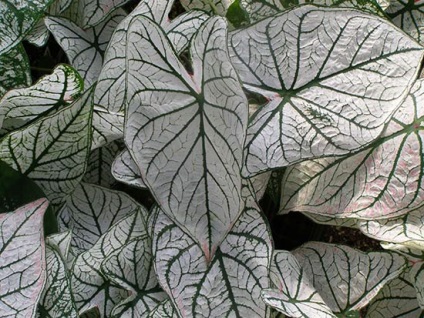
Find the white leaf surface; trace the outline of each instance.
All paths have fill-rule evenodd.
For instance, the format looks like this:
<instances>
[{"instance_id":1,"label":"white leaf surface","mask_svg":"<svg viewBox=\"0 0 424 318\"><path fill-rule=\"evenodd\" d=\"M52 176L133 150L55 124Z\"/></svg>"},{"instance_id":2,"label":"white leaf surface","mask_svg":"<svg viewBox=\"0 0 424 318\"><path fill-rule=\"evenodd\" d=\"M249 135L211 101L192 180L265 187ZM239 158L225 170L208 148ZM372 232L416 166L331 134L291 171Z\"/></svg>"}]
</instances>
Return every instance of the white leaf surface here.
<instances>
[{"instance_id":1,"label":"white leaf surface","mask_svg":"<svg viewBox=\"0 0 424 318\"><path fill-rule=\"evenodd\" d=\"M409 274L410 274L410 280L413 284L416 290L418 303L421 309L424 309L424 264L423 260L419 260L421 261L418 261L413 264Z\"/></svg>"},{"instance_id":2,"label":"white leaf surface","mask_svg":"<svg viewBox=\"0 0 424 318\"><path fill-rule=\"evenodd\" d=\"M221 18L210 18L199 30L192 42L191 54L193 61L194 73L193 78L188 74L174 52L163 31L149 19L140 17L133 21L128 32L133 40L129 43L128 72L137 82L132 84L140 87L137 94L132 97L128 104L125 126L125 141L132 157L139 167L143 180L152 192L162 209L198 241L208 258L212 258L214 252L238 216L241 210L240 200L242 179L240 173L242 157L242 149L247 121L247 102L236 73L230 63L226 48L226 22Z\"/></svg>"},{"instance_id":3,"label":"white leaf surface","mask_svg":"<svg viewBox=\"0 0 424 318\"><path fill-rule=\"evenodd\" d=\"M289 190L283 194L281 209L288 211L292 210L309 212L334 217L346 217L366 219L371 221L362 224L361 228L375 238L379 235L384 241L388 236L383 237L385 231L391 231L387 234L392 238L394 242L403 242L408 235L408 227L412 233L421 225L416 223L420 217L424 198L424 167L422 161L424 150L422 144L423 134L422 130L424 112L420 106L424 101L424 81L420 79L416 83L407 97L393 117L382 138L377 142L371 145L349 157L320 159L312 161L308 161L287 169L284 181ZM405 214L405 219L382 221L376 219L398 217ZM406 227L402 229L404 220Z\"/></svg>"},{"instance_id":4,"label":"white leaf surface","mask_svg":"<svg viewBox=\"0 0 424 318\"><path fill-rule=\"evenodd\" d=\"M137 238L147 237L144 211L139 210L124 218L110 228L95 244L91 249L77 256L73 266L71 281L76 303L80 313L93 308L98 307L101 317L109 317L113 307L122 300L128 297L128 293L111 282L107 280L101 271L101 263L110 255L121 248L131 240Z\"/></svg>"},{"instance_id":5,"label":"white leaf surface","mask_svg":"<svg viewBox=\"0 0 424 318\"><path fill-rule=\"evenodd\" d=\"M91 148L93 150L104 146L107 144L116 140L123 139L124 133L123 134L124 124L124 117L123 113L120 114L94 110L93 115L93 119L92 123L93 129L93 136Z\"/></svg>"},{"instance_id":6,"label":"white leaf surface","mask_svg":"<svg viewBox=\"0 0 424 318\"><path fill-rule=\"evenodd\" d=\"M268 270L272 254L272 246L270 233L266 223L254 201L253 197L249 197L246 208L217 250L213 258L208 260L199 246L160 210L155 224L153 242L153 252L155 259L155 266L160 284L168 294L179 313L180 317L265 317L267 313L264 302L260 299L261 289L269 287Z\"/></svg>"},{"instance_id":7,"label":"white leaf surface","mask_svg":"<svg viewBox=\"0 0 424 318\"><path fill-rule=\"evenodd\" d=\"M159 305L151 312L149 313L148 318L179 318L179 317L172 303L169 299L168 299L164 301Z\"/></svg>"},{"instance_id":8,"label":"white leaf surface","mask_svg":"<svg viewBox=\"0 0 424 318\"><path fill-rule=\"evenodd\" d=\"M113 162L112 167L112 174L114 178L120 182L133 186L140 188L147 188L147 187L141 177L140 170L135 162L132 158L127 148L117 156Z\"/></svg>"},{"instance_id":9,"label":"white leaf surface","mask_svg":"<svg viewBox=\"0 0 424 318\"><path fill-rule=\"evenodd\" d=\"M59 223L61 230L71 229L73 234L71 243L74 253L78 254L89 249L107 232L110 227L124 217L143 207L125 193L86 183L80 183L75 189L73 193L67 199L65 204L58 213Z\"/></svg>"},{"instance_id":10,"label":"white leaf surface","mask_svg":"<svg viewBox=\"0 0 424 318\"><path fill-rule=\"evenodd\" d=\"M269 169L285 166L310 158L347 154L368 144L379 136L387 122L403 101L415 80L424 49L396 28L383 19L353 10L310 6L306 5L284 12L243 29L230 33L229 42L231 59L245 87L268 98L269 102L261 107L250 121L246 140L244 176L250 176Z\"/></svg>"},{"instance_id":11,"label":"white leaf surface","mask_svg":"<svg viewBox=\"0 0 424 318\"><path fill-rule=\"evenodd\" d=\"M263 173L250 178L251 183L255 193L257 201L259 201L264 195L267 188L267 186L271 176L271 172L269 171L264 173Z\"/></svg>"},{"instance_id":12,"label":"white leaf surface","mask_svg":"<svg viewBox=\"0 0 424 318\"><path fill-rule=\"evenodd\" d=\"M25 88L10 90L0 101L0 117L4 116L3 124L0 133L15 130L38 118L44 117L52 110L56 110L72 102L82 91L83 87L83 83L80 76L72 67L65 65L59 65L54 70L52 74L44 76L36 83L32 86Z\"/></svg>"},{"instance_id":13,"label":"white leaf surface","mask_svg":"<svg viewBox=\"0 0 424 318\"><path fill-rule=\"evenodd\" d=\"M281 0L240 0L240 4L247 13L251 22L255 22L260 20L274 15L280 12L285 10L285 9Z\"/></svg>"},{"instance_id":14,"label":"white leaf surface","mask_svg":"<svg viewBox=\"0 0 424 318\"><path fill-rule=\"evenodd\" d=\"M85 169L91 140L90 135L91 128L92 98L92 90L88 90L82 96L69 106L63 108L52 115L44 117L21 129L10 133L0 140L0 158L16 170L28 176L40 186L52 204L57 206L72 192L82 179Z\"/></svg>"},{"instance_id":15,"label":"white leaf surface","mask_svg":"<svg viewBox=\"0 0 424 318\"><path fill-rule=\"evenodd\" d=\"M310 242L293 251L293 254L296 258L313 285L326 303L334 313L340 313L345 314L350 311L358 310L368 304L371 300L387 282L397 277L406 267L407 263L405 258L399 254L387 252L375 252L365 253L346 246L337 245L314 242Z\"/></svg>"},{"instance_id":16,"label":"white leaf surface","mask_svg":"<svg viewBox=\"0 0 424 318\"><path fill-rule=\"evenodd\" d=\"M109 279L125 289L130 291L130 296L114 307L111 314L115 317L128 317L137 318L148 317L148 314L167 298L166 293L159 287L155 271L153 265L151 246L151 237L142 237L133 240L111 255L102 263L102 271Z\"/></svg>"},{"instance_id":17,"label":"white leaf surface","mask_svg":"<svg viewBox=\"0 0 424 318\"><path fill-rule=\"evenodd\" d=\"M83 29L71 21L67 19L59 17L49 17L45 19L46 26L51 31L57 42L63 49L72 65L80 74L84 80L86 87L91 86L97 79L102 69L104 53L109 42L113 32L120 22L125 18L126 14L124 10L118 9L113 12L106 20L92 28L87 29Z\"/></svg>"},{"instance_id":18,"label":"white leaf surface","mask_svg":"<svg viewBox=\"0 0 424 318\"><path fill-rule=\"evenodd\" d=\"M40 298L45 283L46 273L45 248L43 234L43 216L47 208L48 204L46 199L39 199L20 208L12 212L0 214L0 316L5 318L14 317L34 317L37 304Z\"/></svg>"},{"instance_id":19,"label":"white leaf surface","mask_svg":"<svg viewBox=\"0 0 424 318\"><path fill-rule=\"evenodd\" d=\"M327 318L336 317L325 303L314 287L310 282L307 276L303 271L295 257L289 251L274 251L273 261L271 265L270 277L276 289L264 289L262 292L262 298L266 304L291 317L298 318Z\"/></svg>"}]
</instances>

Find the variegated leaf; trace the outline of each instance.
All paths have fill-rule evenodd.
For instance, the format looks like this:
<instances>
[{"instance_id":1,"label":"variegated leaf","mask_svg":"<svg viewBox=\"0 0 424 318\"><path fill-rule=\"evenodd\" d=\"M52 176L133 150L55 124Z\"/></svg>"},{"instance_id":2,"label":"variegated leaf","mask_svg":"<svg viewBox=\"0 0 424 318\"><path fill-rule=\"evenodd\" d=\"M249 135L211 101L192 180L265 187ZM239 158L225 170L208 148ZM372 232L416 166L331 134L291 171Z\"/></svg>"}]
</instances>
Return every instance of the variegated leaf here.
<instances>
[{"instance_id":1,"label":"variegated leaf","mask_svg":"<svg viewBox=\"0 0 424 318\"><path fill-rule=\"evenodd\" d=\"M201 10L212 13L213 14L219 15L224 17L226 15L227 11L230 6L235 0L181 0L181 2L182 6L188 10L191 10L196 9Z\"/></svg>"},{"instance_id":2,"label":"variegated leaf","mask_svg":"<svg viewBox=\"0 0 424 318\"><path fill-rule=\"evenodd\" d=\"M141 206L125 193L86 183L80 183L75 189L73 193L67 199L65 204L58 213L59 223L61 230L71 229L73 234L71 244L75 255L89 249L107 232L110 227L124 217L141 208Z\"/></svg>"},{"instance_id":3,"label":"variegated leaf","mask_svg":"<svg viewBox=\"0 0 424 318\"><path fill-rule=\"evenodd\" d=\"M0 100L0 134L15 130L39 118L45 117L50 111L60 109L60 107L67 105L79 96L83 88L83 83L78 73L72 67L65 65L58 65L51 74L43 77L31 87L11 90ZM5 117L1 126L1 117Z\"/></svg>"},{"instance_id":4,"label":"variegated leaf","mask_svg":"<svg viewBox=\"0 0 424 318\"><path fill-rule=\"evenodd\" d=\"M109 143L123 138L124 121L124 117L123 113L112 113L101 111L94 110L93 115L93 136L91 148L93 150L104 146Z\"/></svg>"},{"instance_id":5,"label":"variegated leaf","mask_svg":"<svg viewBox=\"0 0 424 318\"><path fill-rule=\"evenodd\" d=\"M39 199L20 208L12 212L0 214L0 316L5 318L14 317L34 317L37 304L40 298L45 283L46 273L45 248L43 234L43 216L48 204L46 199Z\"/></svg>"},{"instance_id":6,"label":"variegated leaf","mask_svg":"<svg viewBox=\"0 0 424 318\"><path fill-rule=\"evenodd\" d=\"M0 98L9 90L14 88L18 88L31 85L31 78L30 67L28 57L25 50L22 45L18 45L6 53L4 54L0 54ZM5 115L0 112L0 127L1 129L2 116Z\"/></svg>"},{"instance_id":7,"label":"variegated leaf","mask_svg":"<svg viewBox=\"0 0 424 318\"><path fill-rule=\"evenodd\" d=\"M75 188L82 178L85 170L91 138L92 89L85 92L82 96L69 106L63 108L52 115L44 117L21 129L8 134L0 141L0 159L3 160L16 170L28 176L40 186L54 206L58 206Z\"/></svg>"},{"instance_id":8,"label":"variegated leaf","mask_svg":"<svg viewBox=\"0 0 424 318\"><path fill-rule=\"evenodd\" d=\"M159 305L151 312L149 313L147 317L150 318L179 318L177 312L169 299L168 299L164 301Z\"/></svg>"},{"instance_id":9,"label":"variegated leaf","mask_svg":"<svg viewBox=\"0 0 424 318\"><path fill-rule=\"evenodd\" d=\"M327 318L336 317L325 303L311 283L296 259L289 251L275 251L271 268L270 277L276 289L266 289L262 290L262 297L265 303L270 306L291 317L298 318Z\"/></svg>"},{"instance_id":10,"label":"variegated leaf","mask_svg":"<svg viewBox=\"0 0 424 318\"><path fill-rule=\"evenodd\" d=\"M2 0L0 3L0 25L2 26L0 29L0 55L10 50L20 43L20 42L37 22L42 17L43 13L54 0L28 0L24 1L10 0Z\"/></svg>"},{"instance_id":11,"label":"variegated leaf","mask_svg":"<svg viewBox=\"0 0 424 318\"><path fill-rule=\"evenodd\" d=\"M81 75L87 87L91 86L97 79L102 68L104 53L109 42L113 32L120 22L125 18L126 14L124 10L118 9L113 12L106 20L92 28L86 29L82 29L74 23L67 19L58 17L49 17L45 19L46 26L52 33L58 43L63 49L72 65Z\"/></svg>"},{"instance_id":12,"label":"variegated leaf","mask_svg":"<svg viewBox=\"0 0 424 318\"><path fill-rule=\"evenodd\" d=\"M358 310L368 304L371 300L387 282L397 277L406 267L407 263L405 258L399 254L387 252L375 252L365 253L346 246L337 245L314 242L310 242L292 252L308 277L325 302L334 313L346 314L351 311Z\"/></svg>"},{"instance_id":13,"label":"variegated leaf","mask_svg":"<svg viewBox=\"0 0 424 318\"><path fill-rule=\"evenodd\" d=\"M112 164L119 153L122 149L123 145L120 143L115 141L108 144L102 147L93 150L90 155L88 162L87 170L83 179L84 182L90 183L102 186L107 188L111 186L116 183L115 179L112 174Z\"/></svg>"},{"instance_id":14,"label":"variegated leaf","mask_svg":"<svg viewBox=\"0 0 424 318\"><path fill-rule=\"evenodd\" d=\"M103 235L100 238L92 248L78 256L75 261L72 270L73 271L71 279L72 289L74 293L76 304L80 312L88 310L95 307L98 307L101 317L109 317L113 307L118 303L129 296L126 291L107 279L101 271L101 263L110 255L121 248L131 240L137 238L147 237L145 218L145 212L140 209L124 218L114 225Z\"/></svg>"},{"instance_id":15,"label":"variegated leaf","mask_svg":"<svg viewBox=\"0 0 424 318\"><path fill-rule=\"evenodd\" d=\"M363 147L377 138L383 130L385 124L400 105L409 91L417 75L418 67L423 55L423 48L396 28L383 19L353 10L308 6L303 6L263 20L246 28L231 33L229 42L231 59L246 88L268 98L269 102L260 108L250 120L246 142L244 175L250 176L269 169L286 166L306 159L331 155L343 155Z\"/></svg>"},{"instance_id":16,"label":"variegated leaf","mask_svg":"<svg viewBox=\"0 0 424 318\"><path fill-rule=\"evenodd\" d=\"M267 311L263 302L260 298L261 289L269 287L268 270L271 261L272 251L271 237L267 224L256 205L253 197L249 197L246 208L217 250L212 259L207 259L199 246L190 236L185 233L160 210L155 224L153 242L153 252L155 259L155 266L159 281L161 285L171 298L181 317L266 317Z\"/></svg>"},{"instance_id":17,"label":"variegated leaf","mask_svg":"<svg viewBox=\"0 0 424 318\"><path fill-rule=\"evenodd\" d=\"M56 249L59 253L62 258L67 259L68 256L70 251L71 245L72 233L69 229L68 231L65 231L58 233L53 234L48 236L45 240L46 244Z\"/></svg>"},{"instance_id":18,"label":"variegated leaf","mask_svg":"<svg viewBox=\"0 0 424 318\"><path fill-rule=\"evenodd\" d=\"M368 306L366 318L413 318L422 317L424 313L420 308L418 304L414 287L409 278L409 270L386 284Z\"/></svg>"},{"instance_id":19,"label":"variegated leaf","mask_svg":"<svg viewBox=\"0 0 424 318\"><path fill-rule=\"evenodd\" d=\"M423 206L424 194L424 167L422 161L424 150L422 144L422 139L424 135L422 131L423 110L419 105L424 102L424 80L418 80L408 96L395 115L380 140L349 157L321 159L302 163L287 170L284 180L288 190L283 195L281 209L288 211L292 210L310 212L327 216L359 218L373 220L369 225L365 224L361 226L367 231L374 232L376 236L381 234L393 226L400 221L382 221L381 225L376 219L400 216L407 213L411 213L405 220L409 218L411 222L419 216L419 212L411 212ZM408 231L400 228L401 232ZM383 226L388 223L388 227ZM369 230L364 228L368 226Z\"/></svg>"},{"instance_id":20,"label":"variegated leaf","mask_svg":"<svg viewBox=\"0 0 424 318\"><path fill-rule=\"evenodd\" d=\"M135 162L132 158L127 148L117 156L113 162L112 167L112 174L114 178L120 182L133 186L140 188L145 188L147 187L141 177L140 170Z\"/></svg>"},{"instance_id":21,"label":"variegated leaf","mask_svg":"<svg viewBox=\"0 0 424 318\"><path fill-rule=\"evenodd\" d=\"M240 197L242 179L240 173L242 157L242 150L247 120L247 101L238 81L238 77L229 61L226 46L226 22L220 17L211 18L201 27L193 39L191 50L194 70L193 78L189 75L175 54L163 31L149 19L142 17L133 20L128 32L132 40L129 44L128 73L137 81L131 84L140 87L128 103L125 126L125 141L132 157L138 165L143 179L164 211L190 234L199 243L208 259L212 258L217 247L236 220L241 210Z\"/></svg>"},{"instance_id":22,"label":"variegated leaf","mask_svg":"<svg viewBox=\"0 0 424 318\"><path fill-rule=\"evenodd\" d=\"M385 11L392 20L392 22L403 30L419 42L419 43L424 44L424 0L398 0L394 1L388 1L388 5Z\"/></svg>"},{"instance_id":23,"label":"variegated leaf","mask_svg":"<svg viewBox=\"0 0 424 318\"><path fill-rule=\"evenodd\" d=\"M166 293L159 287L155 271L153 265L151 246L151 238L148 236L134 239L103 261L102 266L102 270L106 277L120 286L130 292L130 296L115 306L110 314L114 317L126 317L137 318L148 317L148 314L167 298Z\"/></svg>"},{"instance_id":24,"label":"variegated leaf","mask_svg":"<svg viewBox=\"0 0 424 318\"><path fill-rule=\"evenodd\" d=\"M384 249L397 252L405 256L406 258L414 263L414 262L424 260L424 250L416 248L415 246L409 246L401 244L398 244L386 242L380 242L380 244Z\"/></svg>"},{"instance_id":25,"label":"variegated leaf","mask_svg":"<svg viewBox=\"0 0 424 318\"><path fill-rule=\"evenodd\" d=\"M416 290L418 303L421 309L424 309L424 261L420 259L420 261L414 263L410 271L410 280L413 284Z\"/></svg>"},{"instance_id":26,"label":"variegated leaf","mask_svg":"<svg viewBox=\"0 0 424 318\"><path fill-rule=\"evenodd\" d=\"M250 178L254 192L256 196L257 201L261 200L266 191L269 180L270 180L271 172L266 172L261 174L260 174Z\"/></svg>"}]
</instances>

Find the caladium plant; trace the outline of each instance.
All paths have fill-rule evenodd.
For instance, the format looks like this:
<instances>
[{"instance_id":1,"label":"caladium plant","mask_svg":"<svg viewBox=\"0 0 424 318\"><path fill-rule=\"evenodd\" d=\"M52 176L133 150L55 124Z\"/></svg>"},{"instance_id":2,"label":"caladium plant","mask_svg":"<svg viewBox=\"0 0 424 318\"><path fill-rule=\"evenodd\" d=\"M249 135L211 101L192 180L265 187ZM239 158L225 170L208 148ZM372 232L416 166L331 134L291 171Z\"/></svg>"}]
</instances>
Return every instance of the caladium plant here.
<instances>
[{"instance_id":1,"label":"caladium plant","mask_svg":"<svg viewBox=\"0 0 424 318\"><path fill-rule=\"evenodd\" d=\"M75 0L0 1L0 317L130 317L137 318L236 317L267 318L272 317L319 318L323 317L414 318L424 315L424 164L423 131L424 83L420 76L424 53L422 1L404 0L367 1L351 0L163 0L113 1ZM303 213L317 223L354 228L381 243L385 250L361 251L350 246L312 241L290 250L273 243L280 229L273 222L276 214ZM34 71L46 68L35 55L40 51L51 55L60 47L66 56L39 78ZM275 211L268 211L261 198L270 199ZM44 48L35 49L26 40Z\"/></svg>"}]
</instances>

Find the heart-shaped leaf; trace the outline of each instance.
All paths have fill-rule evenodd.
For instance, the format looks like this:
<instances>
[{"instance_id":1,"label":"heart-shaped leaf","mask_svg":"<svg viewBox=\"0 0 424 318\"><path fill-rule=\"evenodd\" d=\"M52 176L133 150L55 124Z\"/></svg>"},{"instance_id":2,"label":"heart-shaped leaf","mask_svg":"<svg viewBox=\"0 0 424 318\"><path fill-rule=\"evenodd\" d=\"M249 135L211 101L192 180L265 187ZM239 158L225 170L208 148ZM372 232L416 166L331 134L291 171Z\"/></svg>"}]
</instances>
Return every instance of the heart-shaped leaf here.
<instances>
[{"instance_id":1,"label":"heart-shaped leaf","mask_svg":"<svg viewBox=\"0 0 424 318\"><path fill-rule=\"evenodd\" d=\"M368 144L379 136L387 122L403 101L415 80L424 49L384 19L353 10L308 6L303 6L266 19L248 27L231 33L229 38L230 54L233 63L246 88L268 98L269 102L260 108L251 119L247 133L244 174L248 176L273 168L285 166L310 158L347 154Z\"/></svg>"},{"instance_id":2,"label":"heart-shaped leaf","mask_svg":"<svg viewBox=\"0 0 424 318\"><path fill-rule=\"evenodd\" d=\"M240 173L242 157L242 148L247 120L247 102L236 73L230 63L226 48L226 22L221 18L211 18L201 27L193 39L191 53L193 59L194 73L193 78L189 75L175 54L162 29L147 18L139 17L132 22L128 32L132 40L128 44L128 73L138 82L131 84L141 87L128 103L125 127L125 141L132 157L139 167L143 180L150 189L163 210L198 241L208 259L212 258L214 251L236 220L241 210L240 197L242 179Z\"/></svg>"},{"instance_id":3,"label":"heart-shaped leaf","mask_svg":"<svg viewBox=\"0 0 424 318\"><path fill-rule=\"evenodd\" d=\"M145 188L147 187L141 177L141 174L137 165L132 158L127 148L119 154L115 159L112 165L112 174L115 179L123 183L140 188Z\"/></svg>"},{"instance_id":4,"label":"heart-shaped leaf","mask_svg":"<svg viewBox=\"0 0 424 318\"><path fill-rule=\"evenodd\" d=\"M37 83L30 87L12 90L7 93L0 101L0 134L15 130L38 118L45 116L53 109L57 110L62 106L67 105L79 96L83 88L83 83L80 76L72 67L65 65L60 65L54 69L53 74L42 77ZM1 117L5 117L1 126Z\"/></svg>"},{"instance_id":5,"label":"heart-shaped leaf","mask_svg":"<svg viewBox=\"0 0 424 318\"><path fill-rule=\"evenodd\" d=\"M53 205L57 206L71 193L83 177L89 152L89 147L91 140L92 89L90 89L72 104L51 115L44 117L21 129L8 134L0 141L0 158L16 170L28 176L40 186Z\"/></svg>"},{"instance_id":6,"label":"heart-shaped leaf","mask_svg":"<svg viewBox=\"0 0 424 318\"><path fill-rule=\"evenodd\" d=\"M290 317L307 318L307 317L326 318L336 317L325 303L316 290L309 281L308 277L303 271L295 257L289 251L275 251L270 273L271 280L278 289L266 289L262 290L262 298L266 304L275 308Z\"/></svg>"},{"instance_id":7,"label":"heart-shaped leaf","mask_svg":"<svg viewBox=\"0 0 424 318\"><path fill-rule=\"evenodd\" d=\"M346 246L314 242L310 242L292 252L308 277L325 302L334 313L346 314L350 311L358 310L368 304L371 300L387 282L397 277L406 267L407 263L405 258L399 254L387 252L376 252L364 253Z\"/></svg>"},{"instance_id":8,"label":"heart-shaped leaf","mask_svg":"<svg viewBox=\"0 0 424 318\"><path fill-rule=\"evenodd\" d=\"M269 287L268 270L271 261L272 249L271 237L267 224L259 210L252 196L249 196L246 208L217 250L213 258L208 261L202 250L190 236L186 234L161 211L159 211L154 230L153 245L153 252L155 259L155 266L160 284L168 294L181 317L266 317L266 308L260 297L261 289Z\"/></svg>"},{"instance_id":9,"label":"heart-shaped leaf","mask_svg":"<svg viewBox=\"0 0 424 318\"><path fill-rule=\"evenodd\" d=\"M34 317L36 308L38 302L45 283L46 275L45 250L43 232L43 216L48 204L46 199L39 199L18 209L13 212L0 214L0 317Z\"/></svg>"},{"instance_id":10,"label":"heart-shaped leaf","mask_svg":"<svg viewBox=\"0 0 424 318\"><path fill-rule=\"evenodd\" d=\"M120 286L130 291L130 296L114 307L111 314L114 317L129 317L138 318L145 317L163 301L167 298L166 293L159 287L155 271L153 267L153 263L151 247L151 237L141 237L133 240L111 255L102 263L102 270L106 277Z\"/></svg>"},{"instance_id":11,"label":"heart-shaped leaf","mask_svg":"<svg viewBox=\"0 0 424 318\"><path fill-rule=\"evenodd\" d=\"M384 221L380 222L374 219L393 217L409 213L405 218L413 231L414 218L420 217L420 212L414 211L423 205L424 195L424 167L422 161L424 150L421 142L424 112L420 106L424 101L424 80L418 80L405 101L393 117L382 138L377 142L371 145L349 157L321 159L302 163L294 167L288 168L283 180L286 190L283 196L281 209L287 211L293 210L310 212L335 217L351 217L372 220L369 224L365 223L361 227L372 235L378 236L404 221ZM402 229L403 224L397 229L397 234L408 231L409 225Z\"/></svg>"},{"instance_id":12,"label":"heart-shaped leaf","mask_svg":"<svg viewBox=\"0 0 424 318\"><path fill-rule=\"evenodd\" d=\"M104 260L113 253L121 248L133 239L147 237L145 218L145 212L140 209L124 218L110 228L96 243L92 248L77 257L73 265L71 281L77 307L82 312L93 308L98 307L101 317L109 317L112 309L119 302L128 297L128 293L123 289L107 279L101 271L101 265Z\"/></svg>"},{"instance_id":13,"label":"heart-shaped leaf","mask_svg":"<svg viewBox=\"0 0 424 318\"><path fill-rule=\"evenodd\" d=\"M103 56L113 32L120 22L125 18L126 14L124 10L118 9L113 12L106 20L92 28L87 29L83 29L67 19L58 17L49 17L45 19L46 26L52 33L58 43L63 49L72 65L80 74L84 80L86 86L89 87L97 80L103 65Z\"/></svg>"},{"instance_id":14,"label":"heart-shaped leaf","mask_svg":"<svg viewBox=\"0 0 424 318\"><path fill-rule=\"evenodd\" d=\"M58 213L61 230L71 229L73 233L71 244L75 255L89 249L107 232L110 227L124 217L138 210L142 207L126 194L121 192L86 183L80 183L75 189L73 193L66 199L66 203Z\"/></svg>"}]
</instances>

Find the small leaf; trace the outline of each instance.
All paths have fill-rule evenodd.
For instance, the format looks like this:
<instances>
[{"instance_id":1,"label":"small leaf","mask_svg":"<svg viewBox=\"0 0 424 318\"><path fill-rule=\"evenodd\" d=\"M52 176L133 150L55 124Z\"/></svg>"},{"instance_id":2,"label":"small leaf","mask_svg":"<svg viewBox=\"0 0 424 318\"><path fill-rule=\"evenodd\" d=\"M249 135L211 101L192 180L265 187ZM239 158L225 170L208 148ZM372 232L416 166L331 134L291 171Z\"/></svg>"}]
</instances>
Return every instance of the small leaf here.
<instances>
[{"instance_id":1,"label":"small leaf","mask_svg":"<svg viewBox=\"0 0 424 318\"><path fill-rule=\"evenodd\" d=\"M120 182L133 186L140 188L145 188L147 187L141 177L141 174L137 165L132 158L127 148L117 156L113 162L112 167L112 174L114 178Z\"/></svg>"},{"instance_id":2,"label":"small leaf","mask_svg":"<svg viewBox=\"0 0 424 318\"><path fill-rule=\"evenodd\" d=\"M29 177L40 186L49 199L52 205L57 206L71 193L82 178L85 170L91 137L92 89L87 91L77 100L69 106L65 107L54 114L44 117L21 129L10 133L0 140L0 158L16 170Z\"/></svg>"},{"instance_id":3,"label":"small leaf","mask_svg":"<svg viewBox=\"0 0 424 318\"><path fill-rule=\"evenodd\" d=\"M296 318L327 318L336 317L331 311L318 293L309 281L308 277L303 271L295 257L290 252L284 251L275 251L270 274L271 280L278 289L266 289L262 290L262 298L266 304L275 308L288 316Z\"/></svg>"},{"instance_id":4,"label":"small leaf","mask_svg":"<svg viewBox=\"0 0 424 318\"><path fill-rule=\"evenodd\" d=\"M20 208L11 213L0 214L0 317L33 317L45 283L46 275L45 250L42 224L43 216L48 204L46 199L39 199Z\"/></svg>"},{"instance_id":5,"label":"small leaf","mask_svg":"<svg viewBox=\"0 0 424 318\"><path fill-rule=\"evenodd\" d=\"M407 267L406 259L398 254L387 252L376 252L364 253L346 246L337 245L314 242L310 242L293 251L293 254L296 258L306 274L325 302L334 313L340 313L345 314L350 311L358 310L368 304L371 300L387 282L397 277Z\"/></svg>"},{"instance_id":6,"label":"small leaf","mask_svg":"<svg viewBox=\"0 0 424 318\"><path fill-rule=\"evenodd\" d=\"M231 59L245 87L268 98L269 102L260 108L251 119L247 132L244 175L251 176L262 171L285 166L310 158L347 154L370 143L380 135L385 125L404 99L417 75L418 67L423 55L423 48L385 20L378 17L352 10L310 6L306 5L260 21L246 28L230 33L229 42ZM379 66L384 65L384 70Z\"/></svg>"},{"instance_id":7,"label":"small leaf","mask_svg":"<svg viewBox=\"0 0 424 318\"><path fill-rule=\"evenodd\" d=\"M0 118L4 116L3 124L0 134L18 129L39 118L44 117L53 110L57 110L66 105L74 101L80 94L83 88L83 83L78 73L72 68L66 65L60 65L54 69L53 74L42 77L37 83L32 86L27 88L15 89L7 93L0 101Z\"/></svg>"}]
</instances>

